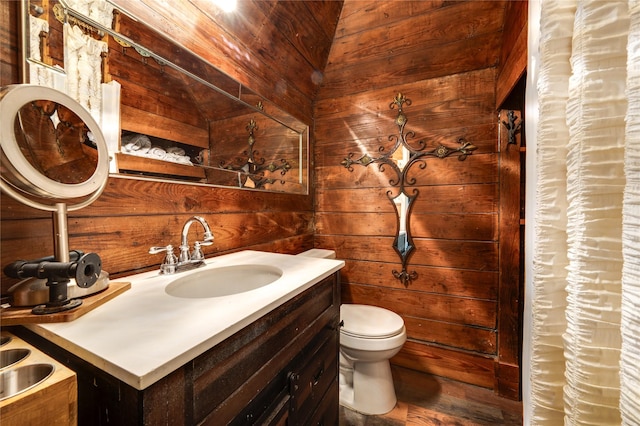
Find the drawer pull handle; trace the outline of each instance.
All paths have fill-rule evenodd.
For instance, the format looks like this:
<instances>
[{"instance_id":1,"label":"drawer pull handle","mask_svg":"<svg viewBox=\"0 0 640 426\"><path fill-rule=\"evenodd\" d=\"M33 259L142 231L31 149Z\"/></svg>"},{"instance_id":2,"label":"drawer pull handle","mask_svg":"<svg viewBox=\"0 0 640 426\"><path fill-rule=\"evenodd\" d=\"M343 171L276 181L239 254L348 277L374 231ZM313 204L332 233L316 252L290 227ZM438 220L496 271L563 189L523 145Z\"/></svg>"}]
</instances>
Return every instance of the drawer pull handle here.
<instances>
[{"instance_id":1,"label":"drawer pull handle","mask_svg":"<svg viewBox=\"0 0 640 426\"><path fill-rule=\"evenodd\" d=\"M313 376L313 386L316 386L318 383L324 372L324 367L321 367L319 371Z\"/></svg>"}]
</instances>

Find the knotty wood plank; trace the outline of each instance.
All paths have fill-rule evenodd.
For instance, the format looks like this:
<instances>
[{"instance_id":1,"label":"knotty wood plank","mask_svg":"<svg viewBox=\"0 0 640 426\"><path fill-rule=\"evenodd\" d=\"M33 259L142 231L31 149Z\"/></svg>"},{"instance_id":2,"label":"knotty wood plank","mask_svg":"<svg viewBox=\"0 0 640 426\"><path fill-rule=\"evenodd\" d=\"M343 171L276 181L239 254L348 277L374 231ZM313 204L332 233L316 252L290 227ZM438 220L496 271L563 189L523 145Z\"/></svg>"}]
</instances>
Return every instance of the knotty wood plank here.
<instances>
[{"instance_id":1,"label":"knotty wood plank","mask_svg":"<svg viewBox=\"0 0 640 426\"><path fill-rule=\"evenodd\" d=\"M438 294L421 293L411 290L402 290L343 283L342 289L343 303L356 303L380 306L393 311L403 317L413 317L462 325L494 329L496 322L496 302L479 299L474 299L455 297Z\"/></svg>"},{"instance_id":2,"label":"knotty wood plank","mask_svg":"<svg viewBox=\"0 0 640 426\"><path fill-rule=\"evenodd\" d=\"M343 0L318 0L320 1L311 0L303 2L308 9L313 20L319 23L320 28L330 41L331 44L334 38L336 27L338 23L343 4ZM326 61L326 56L324 60Z\"/></svg>"},{"instance_id":3,"label":"knotty wood plank","mask_svg":"<svg viewBox=\"0 0 640 426\"><path fill-rule=\"evenodd\" d=\"M396 365L427 373L445 377L487 388L493 388L493 360L487 356L481 356L454 350L421 344L416 342L407 341L398 355L392 358L392 363Z\"/></svg>"},{"instance_id":4,"label":"knotty wood plank","mask_svg":"<svg viewBox=\"0 0 640 426\"><path fill-rule=\"evenodd\" d=\"M339 39L349 35L367 30L376 26L397 24L397 22L405 20L414 15L425 14L436 10L446 4L447 0L429 0L410 2L403 1L389 2L368 2L346 1L342 9L339 25L336 31L336 38Z\"/></svg>"},{"instance_id":5,"label":"knotty wood plank","mask_svg":"<svg viewBox=\"0 0 640 426\"><path fill-rule=\"evenodd\" d=\"M200 181L204 181L205 173L203 169L195 166L176 163L164 161L152 158L116 153L116 157L118 165L119 172L124 173L133 171L135 173L141 172L148 173L152 173L164 175L170 175L174 177L185 177L196 178Z\"/></svg>"},{"instance_id":6,"label":"knotty wood plank","mask_svg":"<svg viewBox=\"0 0 640 426\"><path fill-rule=\"evenodd\" d=\"M499 356L499 363L518 365L520 360L521 336L520 327L522 311L522 281L520 271L520 260L521 240L520 236L521 200L521 157L520 148L523 136L519 133L516 137L516 144L508 144L507 134L501 138L500 189L501 196L499 209L500 221L500 253L501 263L499 283L499 309L498 326L500 351ZM507 111L502 110L500 114L501 118L507 121L506 117ZM517 120L521 119L522 115L520 111L515 111Z\"/></svg>"},{"instance_id":7,"label":"knotty wood plank","mask_svg":"<svg viewBox=\"0 0 640 426\"><path fill-rule=\"evenodd\" d=\"M438 266L445 267L493 271L497 271L497 242L489 242L467 241L462 242L453 240L434 240L414 238L415 250L411 257L410 265ZM334 247L337 257L341 259L349 259L388 262L399 262L399 257L392 247L393 237L370 237L362 236L356 239L349 236L336 236L316 235L316 243L318 247Z\"/></svg>"},{"instance_id":8,"label":"knotty wood plank","mask_svg":"<svg viewBox=\"0 0 640 426\"><path fill-rule=\"evenodd\" d=\"M406 53L419 55L419 46L438 46L445 49L448 44L485 34L498 35L502 29L504 14L504 2L492 1L488 2L466 1L449 2L447 7L429 9L423 12L415 11L405 19L390 23L379 14L379 21L369 20L370 14L364 13L357 15L366 18L369 24L367 28L356 22L352 25L368 30L338 37L330 55L340 61L340 67L350 66L356 63L367 62L385 56L390 52L396 57ZM403 9L419 9L420 5L408 4ZM396 1L395 8L402 9ZM329 61L329 68L333 64Z\"/></svg>"},{"instance_id":9,"label":"knotty wood plank","mask_svg":"<svg viewBox=\"0 0 640 426\"><path fill-rule=\"evenodd\" d=\"M317 212L315 219L315 229L318 234L347 235L361 235L391 236L395 236L397 224L397 217L395 213L327 213Z\"/></svg>"},{"instance_id":10,"label":"knotty wood plank","mask_svg":"<svg viewBox=\"0 0 640 426\"><path fill-rule=\"evenodd\" d=\"M209 148L208 130L191 126L175 120L122 104L121 107L121 126L122 130L127 130L176 142L179 142L204 148Z\"/></svg>"},{"instance_id":11,"label":"knotty wood plank","mask_svg":"<svg viewBox=\"0 0 640 426\"><path fill-rule=\"evenodd\" d=\"M415 142L435 134L448 135L455 131L450 128L460 128L447 144L455 144L458 138L466 135L465 127L480 126L495 122L494 101L493 97L478 96L478 97L461 98L427 106L423 109L411 109L404 107L408 122L404 132L412 131L416 134L409 142ZM389 135L398 135L398 129L393 121L397 116L397 110L385 109L380 112L366 112L354 111L352 115L344 114L343 116L323 121L326 127L321 128L316 136L319 140L344 140L381 138L387 146L392 146L388 140Z\"/></svg>"},{"instance_id":12,"label":"knotty wood plank","mask_svg":"<svg viewBox=\"0 0 640 426\"><path fill-rule=\"evenodd\" d=\"M162 182L116 177L111 177L103 194L92 204L86 208L69 213L69 218L82 217L97 217L104 216L113 218L130 216L137 217L171 212L177 214L199 214L204 215L214 212L218 213L251 212L256 211L271 212L302 211L311 212L313 207L309 196L301 195L202 186L191 184ZM0 194L0 214L3 220L40 218L50 222L52 214L27 207L15 201L4 194Z\"/></svg>"},{"instance_id":13,"label":"knotty wood plank","mask_svg":"<svg viewBox=\"0 0 640 426\"><path fill-rule=\"evenodd\" d=\"M476 240L497 240L497 215L489 214L464 215L458 214L422 214L418 212L413 212L410 219L410 227L412 236L418 238L426 238ZM317 212L316 217L316 231L319 234L396 236L397 215L389 213L385 214L375 213L327 213Z\"/></svg>"},{"instance_id":14,"label":"knotty wood plank","mask_svg":"<svg viewBox=\"0 0 640 426\"><path fill-rule=\"evenodd\" d=\"M37 315L31 313L32 307L17 307L3 308L0 315L0 320L4 326L45 323L70 322L84 315L128 290L131 286L129 282L125 282L111 281L107 289L93 295L83 298L80 306L70 310L51 314Z\"/></svg>"},{"instance_id":15,"label":"knotty wood plank","mask_svg":"<svg viewBox=\"0 0 640 426\"><path fill-rule=\"evenodd\" d=\"M329 36L326 32L331 32L330 28L323 28L330 25L332 20L337 23L336 11L332 9L333 17L327 16L330 21L325 25L320 24L307 9L306 2L277 1L272 7L268 2L258 1L254 5L260 8L271 21L276 23L277 29L284 37L310 64L317 71L324 69L333 38L333 33ZM270 40L280 47L281 41L277 39ZM261 38L270 39L266 34L261 34Z\"/></svg>"},{"instance_id":16,"label":"knotty wood plank","mask_svg":"<svg viewBox=\"0 0 640 426\"><path fill-rule=\"evenodd\" d=\"M413 339L421 341L440 344L490 355L495 355L497 351L496 333L494 329L490 329L475 327L471 327L420 318L405 316L404 321L408 335Z\"/></svg>"},{"instance_id":17,"label":"knotty wood plank","mask_svg":"<svg viewBox=\"0 0 640 426\"><path fill-rule=\"evenodd\" d=\"M499 74L496 86L496 108L499 108L511 93L525 73L528 59L527 50L527 29L526 26L518 36L518 42L509 56L505 65Z\"/></svg>"},{"instance_id":18,"label":"knotty wood plank","mask_svg":"<svg viewBox=\"0 0 640 426\"><path fill-rule=\"evenodd\" d=\"M415 265L410 265L418 274L418 279L412 281L409 288L414 291L491 300L497 300L498 288L498 273L491 271L477 271L461 269ZM404 285L392 276L392 270L397 270L399 266L399 261L389 263L373 261L345 260L345 266L341 271L342 283L369 285L399 289L407 289Z\"/></svg>"},{"instance_id":19,"label":"knotty wood plank","mask_svg":"<svg viewBox=\"0 0 640 426\"><path fill-rule=\"evenodd\" d=\"M427 157L424 163L427 167L420 169L421 163L414 164L409 170L407 177L416 179L416 186L480 184L491 182L497 182L497 156L493 154L482 154L477 152L462 162L455 156L442 159L434 157ZM348 155L327 155L328 165L316 169L318 188L329 189L377 187L384 186L393 189L390 180L397 180L397 175L391 167L386 167L381 171L378 164L371 164L367 166L357 165L352 165L353 171L350 171L340 164ZM358 153L351 159L356 159L362 154ZM451 148L456 146L450 143ZM412 192L409 187L407 192ZM398 192L393 190L394 195Z\"/></svg>"},{"instance_id":20,"label":"knotty wood plank","mask_svg":"<svg viewBox=\"0 0 640 426\"><path fill-rule=\"evenodd\" d=\"M487 426L504 425L522 425L522 406L520 402L508 400L498 396L490 389L468 384L438 376L418 372L414 370L396 366L391 366L398 400L407 406L403 420L407 421L406 425L418 425L439 418L422 409L432 410L443 415L448 415L452 416L449 422L445 422L446 425L467 425L471 422L483 420L482 424Z\"/></svg>"},{"instance_id":21,"label":"knotty wood plank","mask_svg":"<svg viewBox=\"0 0 640 426\"><path fill-rule=\"evenodd\" d=\"M416 198L413 210L421 213L436 212L465 213L496 213L498 198L497 184L479 184L477 185L461 185L433 186L428 188L418 188L422 194ZM394 208L386 196L387 187L381 188L367 188L320 190L316 191L316 202L318 206L318 211L331 212L395 212Z\"/></svg>"},{"instance_id":22,"label":"knotty wood plank","mask_svg":"<svg viewBox=\"0 0 640 426\"><path fill-rule=\"evenodd\" d=\"M109 54L109 70L111 77L121 83L121 100L122 104L154 113L183 123L202 128L207 129L207 119L204 115L198 102L193 98L190 87L186 85L182 75L168 67L159 68L153 59L139 57L134 49L128 49L124 55L120 50L110 49ZM203 85L198 85L198 91L211 98L220 98L219 94ZM230 102L228 98L224 98L226 103Z\"/></svg>"},{"instance_id":23,"label":"knotty wood plank","mask_svg":"<svg viewBox=\"0 0 640 426\"><path fill-rule=\"evenodd\" d=\"M0 2L0 21L2 24L0 27L0 85L3 86L20 82L20 67L18 55L18 28L19 2L8 1Z\"/></svg>"},{"instance_id":24,"label":"knotty wood plank","mask_svg":"<svg viewBox=\"0 0 640 426\"><path fill-rule=\"evenodd\" d=\"M393 118L397 113L397 107L392 111L389 106L398 92L403 93L412 102L410 106L405 107L410 123L414 117L429 111L433 106L463 98L482 98L493 99L496 70L492 68L486 68L457 74L453 74L425 80L416 80L412 79L377 89L373 88L364 93L354 93L350 91L327 98L319 99L315 106L316 115L317 119L334 118L340 118L348 115L379 114L389 113Z\"/></svg>"},{"instance_id":25,"label":"knotty wood plank","mask_svg":"<svg viewBox=\"0 0 640 426\"><path fill-rule=\"evenodd\" d=\"M339 96L345 93L357 93L403 83L408 79L416 81L439 77L446 75L466 72L495 66L498 61L498 51L501 39L494 34L483 34L478 36L451 43L446 45L421 47L412 52L402 53L393 57L393 61L389 63L384 67L379 67L380 61L386 62L386 58L377 58L365 61L360 61L349 67L333 67L328 63L325 73L324 83L318 95L318 99Z\"/></svg>"},{"instance_id":26,"label":"knotty wood plank","mask_svg":"<svg viewBox=\"0 0 640 426\"><path fill-rule=\"evenodd\" d=\"M520 34L524 32L526 40L526 36L528 24L528 0L519 0L515 1L507 1L505 7L504 13L503 42L501 52L500 69L507 68L508 57L512 55L514 50L521 54L519 44L523 42L520 39ZM526 54L526 41L525 42L525 56Z\"/></svg>"}]
</instances>

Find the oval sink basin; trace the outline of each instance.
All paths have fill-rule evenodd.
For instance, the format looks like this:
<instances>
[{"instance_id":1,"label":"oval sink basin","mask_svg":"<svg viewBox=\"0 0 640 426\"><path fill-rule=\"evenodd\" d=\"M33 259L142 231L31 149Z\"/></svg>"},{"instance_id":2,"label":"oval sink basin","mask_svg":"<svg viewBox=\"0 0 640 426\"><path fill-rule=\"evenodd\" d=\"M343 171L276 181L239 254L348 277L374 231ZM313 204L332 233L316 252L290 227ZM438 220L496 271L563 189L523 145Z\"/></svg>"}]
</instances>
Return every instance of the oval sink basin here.
<instances>
[{"instance_id":1,"label":"oval sink basin","mask_svg":"<svg viewBox=\"0 0 640 426\"><path fill-rule=\"evenodd\" d=\"M37 385L49 377L54 372L54 366L50 364L31 364L20 367L0 372L0 401L14 396L26 391L31 388Z\"/></svg>"},{"instance_id":2,"label":"oval sink basin","mask_svg":"<svg viewBox=\"0 0 640 426\"><path fill-rule=\"evenodd\" d=\"M10 336L6 335L0 335L0 346L2 346L8 343L12 340Z\"/></svg>"},{"instance_id":3,"label":"oval sink basin","mask_svg":"<svg viewBox=\"0 0 640 426\"><path fill-rule=\"evenodd\" d=\"M17 349L9 349L0 351L0 369L3 369L17 363L25 358L32 352L28 349L22 348Z\"/></svg>"},{"instance_id":4,"label":"oval sink basin","mask_svg":"<svg viewBox=\"0 0 640 426\"><path fill-rule=\"evenodd\" d=\"M279 268L267 265L233 265L222 267L202 269L175 279L165 287L165 292L171 296L183 298L209 298L227 296L250 291L265 286L279 279L283 273Z\"/></svg>"}]
</instances>

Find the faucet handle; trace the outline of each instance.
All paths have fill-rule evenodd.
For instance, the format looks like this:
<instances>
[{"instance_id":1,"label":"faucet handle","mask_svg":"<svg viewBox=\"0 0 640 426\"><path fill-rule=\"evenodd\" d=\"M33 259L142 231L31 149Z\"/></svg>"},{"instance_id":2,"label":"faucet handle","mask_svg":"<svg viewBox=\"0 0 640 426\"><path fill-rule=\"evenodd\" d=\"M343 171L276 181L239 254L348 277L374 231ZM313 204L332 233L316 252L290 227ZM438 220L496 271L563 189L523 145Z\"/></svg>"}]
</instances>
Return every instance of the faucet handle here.
<instances>
[{"instance_id":1,"label":"faucet handle","mask_svg":"<svg viewBox=\"0 0 640 426\"><path fill-rule=\"evenodd\" d=\"M192 253L191 254L191 260L195 261L199 261L204 260L204 255L201 249L201 245L210 245L208 244L203 244L199 242L196 241L194 244L194 249Z\"/></svg>"},{"instance_id":2,"label":"faucet handle","mask_svg":"<svg viewBox=\"0 0 640 426\"><path fill-rule=\"evenodd\" d=\"M171 245L167 245L169 246L154 246L150 247L149 252L149 254L156 254L164 252L173 251L173 246Z\"/></svg>"},{"instance_id":3,"label":"faucet handle","mask_svg":"<svg viewBox=\"0 0 640 426\"><path fill-rule=\"evenodd\" d=\"M155 246L150 248L149 251L150 254L157 254L162 252L166 252L166 256L161 266L161 273L174 273L178 262L178 258L174 254L172 245L163 246Z\"/></svg>"}]
</instances>

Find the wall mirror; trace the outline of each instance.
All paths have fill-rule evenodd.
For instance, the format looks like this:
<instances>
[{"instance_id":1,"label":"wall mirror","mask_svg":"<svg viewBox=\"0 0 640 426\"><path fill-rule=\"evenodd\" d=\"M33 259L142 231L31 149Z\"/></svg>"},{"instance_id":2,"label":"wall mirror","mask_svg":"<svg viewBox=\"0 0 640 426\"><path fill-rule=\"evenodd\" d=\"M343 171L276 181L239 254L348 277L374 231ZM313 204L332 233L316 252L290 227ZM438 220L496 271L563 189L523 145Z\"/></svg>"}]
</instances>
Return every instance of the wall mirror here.
<instances>
[{"instance_id":1,"label":"wall mirror","mask_svg":"<svg viewBox=\"0 0 640 426\"><path fill-rule=\"evenodd\" d=\"M25 0L22 7L23 45L26 80L30 83L56 87L77 99L98 118L109 147L111 175L132 178L165 180L200 185L209 185L301 194L308 194L309 127L206 62L107 0Z\"/></svg>"}]
</instances>

